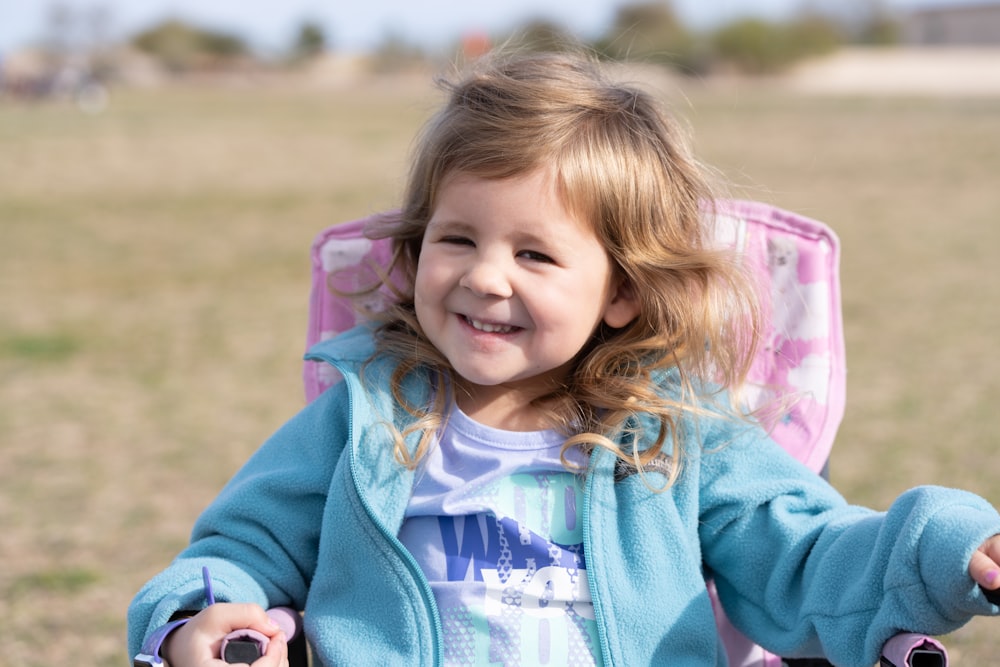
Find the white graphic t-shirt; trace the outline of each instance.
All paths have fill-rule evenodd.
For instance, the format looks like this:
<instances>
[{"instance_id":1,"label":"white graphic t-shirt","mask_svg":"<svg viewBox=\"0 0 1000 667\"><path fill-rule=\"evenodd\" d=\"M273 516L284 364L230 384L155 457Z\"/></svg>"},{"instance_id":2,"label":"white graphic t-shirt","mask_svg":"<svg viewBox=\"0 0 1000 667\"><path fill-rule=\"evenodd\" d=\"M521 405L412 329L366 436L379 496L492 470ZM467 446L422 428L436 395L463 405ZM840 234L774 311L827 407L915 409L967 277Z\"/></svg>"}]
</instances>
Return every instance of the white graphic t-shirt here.
<instances>
[{"instance_id":1,"label":"white graphic t-shirt","mask_svg":"<svg viewBox=\"0 0 1000 667\"><path fill-rule=\"evenodd\" d=\"M563 437L554 431L512 432L482 426L454 408L438 443L421 467L400 535L430 581L442 619L445 665L468 665L600 665L601 655L588 582L579 509L582 498L581 480L562 465L559 457Z\"/></svg>"}]
</instances>

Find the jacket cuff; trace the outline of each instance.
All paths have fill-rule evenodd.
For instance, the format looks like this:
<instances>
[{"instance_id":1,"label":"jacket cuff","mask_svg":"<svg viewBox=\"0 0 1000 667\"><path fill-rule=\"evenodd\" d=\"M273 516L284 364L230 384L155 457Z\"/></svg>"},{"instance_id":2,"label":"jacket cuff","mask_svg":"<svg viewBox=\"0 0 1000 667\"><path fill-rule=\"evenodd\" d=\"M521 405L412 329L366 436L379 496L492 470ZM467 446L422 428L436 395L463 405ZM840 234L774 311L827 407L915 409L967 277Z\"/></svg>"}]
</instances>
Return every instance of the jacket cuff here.
<instances>
[{"instance_id":1,"label":"jacket cuff","mask_svg":"<svg viewBox=\"0 0 1000 667\"><path fill-rule=\"evenodd\" d=\"M944 616L996 615L1000 609L988 600L986 594L971 577L968 570L973 553L989 538L1000 533L1000 514L986 501L971 493L960 492L959 499L943 507L930 518L920 541L917 566L931 602Z\"/></svg>"}]
</instances>

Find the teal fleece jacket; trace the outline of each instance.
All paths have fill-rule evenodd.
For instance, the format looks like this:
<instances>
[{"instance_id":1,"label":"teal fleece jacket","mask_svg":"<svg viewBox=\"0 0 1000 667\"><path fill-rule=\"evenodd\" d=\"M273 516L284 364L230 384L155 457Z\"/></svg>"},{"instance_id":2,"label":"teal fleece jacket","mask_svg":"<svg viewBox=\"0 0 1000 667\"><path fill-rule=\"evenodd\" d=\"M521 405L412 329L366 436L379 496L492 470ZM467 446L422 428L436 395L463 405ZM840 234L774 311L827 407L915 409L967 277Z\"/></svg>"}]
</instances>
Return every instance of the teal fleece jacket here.
<instances>
[{"instance_id":1,"label":"teal fleece jacket","mask_svg":"<svg viewBox=\"0 0 1000 667\"><path fill-rule=\"evenodd\" d=\"M685 432L699 435L699 446L687 448L682 476L666 493L649 490L663 480L655 472L616 480L616 457L603 450L594 452L584 478L584 541L605 665L722 666L727 657L718 637L705 576L714 577L720 600L735 625L765 648L787 657L826 655L835 665L868 667L877 661L882 644L901 629L938 635L954 630L976 614L998 614L966 572L971 553L1000 529L1000 517L991 505L972 494L944 488L919 488L903 494L885 514L850 505L824 481L789 456L759 429L715 417L686 422ZM388 391L391 362L379 360L360 368L374 348L370 332L362 327L315 347L308 356L332 363L345 377L280 429L249 460L196 522L190 546L139 591L128 611L130 656L137 653L144 638L177 611L203 607L202 566L210 568L216 600L292 606L305 611L305 627L319 665L438 665L442 658L440 622L431 589L417 564L397 539L415 475L394 461L385 417L402 422L406 414ZM428 383L415 381L403 389L412 400L426 399Z\"/></svg>"}]
</instances>

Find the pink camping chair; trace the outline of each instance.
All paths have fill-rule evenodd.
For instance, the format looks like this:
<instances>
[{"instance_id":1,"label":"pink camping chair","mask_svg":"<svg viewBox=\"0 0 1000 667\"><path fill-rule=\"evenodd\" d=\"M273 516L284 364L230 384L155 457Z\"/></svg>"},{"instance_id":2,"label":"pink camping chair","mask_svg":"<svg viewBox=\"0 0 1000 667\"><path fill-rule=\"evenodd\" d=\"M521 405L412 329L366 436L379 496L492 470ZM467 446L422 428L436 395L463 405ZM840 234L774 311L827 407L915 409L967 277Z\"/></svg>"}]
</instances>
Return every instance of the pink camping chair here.
<instances>
[{"instance_id":1,"label":"pink camping chair","mask_svg":"<svg viewBox=\"0 0 1000 667\"><path fill-rule=\"evenodd\" d=\"M839 239L822 223L762 203L727 199L717 204L717 234L719 242L737 248L760 282L768 330L752 369L747 400L750 407L778 403L788 408L769 425L775 440L818 474L824 474L835 436L844 412L845 390L845 360L839 286ZM330 226L319 234L312 245L312 287L306 348L356 325L356 313L350 300L332 292L330 285L345 293L373 284L376 274L372 266L386 266L390 250L387 241L372 241L362 234L367 219ZM783 660L753 644L730 625L720 607L716 605L719 630L724 637L731 666L742 667L815 667L831 664L823 660ZM883 666L946 667L948 657L941 643L921 635L902 634L889 641L883 651ZM338 379L335 371L327 365L307 360L303 373L306 397L310 402Z\"/></svg>"}]
</instances>

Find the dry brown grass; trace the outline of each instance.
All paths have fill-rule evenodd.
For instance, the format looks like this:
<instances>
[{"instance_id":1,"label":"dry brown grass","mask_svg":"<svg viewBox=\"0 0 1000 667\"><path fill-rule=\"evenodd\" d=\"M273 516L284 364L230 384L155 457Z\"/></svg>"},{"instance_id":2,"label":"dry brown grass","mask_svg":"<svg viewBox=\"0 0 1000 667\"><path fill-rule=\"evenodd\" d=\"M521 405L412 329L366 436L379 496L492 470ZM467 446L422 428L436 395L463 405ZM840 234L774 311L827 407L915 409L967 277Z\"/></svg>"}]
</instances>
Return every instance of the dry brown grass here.
<instances>
[{"instance_id":1,"label":"dry brown grass","mask_svg":"<svg viewBox=\"0 0 1000 667\"><path fill-rule=\"evenodd\" d=\"M386 208L395 202L411 137L435 100L424 83L379 81L340 91L227 89L118 93L109 112L91 118L62 105L0 106L0 568L3 665L124 665L124 610L137 588L182 546L194 517L259 442L302 404L298 357L304 340L309 242L322 226ZM852 500L883 508L902 489L927 481L962 486L1000 501L1000 413L992 407L1000 385L1000 359L991 349L1000 325L999 225L1000 100L897 100L797 98L768 91L691 92L677 105L693 124L701 154L739 184L738 191L830 222L844 240L843 283L850 374L848 410L832 465L834 480ZM957 664L990 664L995 658L997 622L978 621L949 639Z\"/></svg>"}]
</instances>

